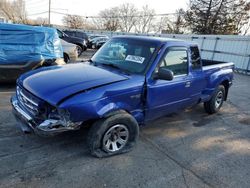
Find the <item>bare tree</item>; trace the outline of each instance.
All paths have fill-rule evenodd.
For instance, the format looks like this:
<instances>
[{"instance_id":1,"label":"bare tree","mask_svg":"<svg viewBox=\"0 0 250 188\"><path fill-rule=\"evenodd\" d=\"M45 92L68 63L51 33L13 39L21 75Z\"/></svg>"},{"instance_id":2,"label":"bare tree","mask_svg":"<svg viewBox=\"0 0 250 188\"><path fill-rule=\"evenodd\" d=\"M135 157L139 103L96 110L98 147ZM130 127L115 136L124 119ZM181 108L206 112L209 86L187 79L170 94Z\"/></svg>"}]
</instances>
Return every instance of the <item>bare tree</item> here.
<instances>
[{"instance_id":1,"label":"bare tree","mask_svg":"<svg viewBox=\"0 0 250 188\"><path fill-rule=\"evenodd\" d=\"M115 31L119 30L123 32L129 32L133 31L139 33L148 33L152 31L160 32L163 30L169 33L183 33L184 21L184 9L177 10L176 15L172 20L167 17L162 17L159 22L156 18L155 9L151 9L146 5L142 7L142 10L138 10L133 4L126 3L119 6L104 10L99 13L99 18L93 19L93 23L95 24L97 29L102 29L106 30Z\"/></svg>"},{"instance_id":2,"label":"bare tree","mask_svg":"<svg viewBox=\"0 0 250 188\"><path fill-rule=\"evenodd\" d=\"M167 32L167 34L174 33L173 24L172 18L171 18L167 16L163 16L165 17L161 17L159 21L155 22L154 29L156 33L162 33L166 34Z\"/></svg>"},{"instance_id":3,"label":"bare tree","mask_svg":"<svg viewBox=\"0 0 250 188\"><path fill-rule=\"evenodd\" d=\"M242 27L248 22L249 18L250 3L245 0L190 0L189 9L186 14L185 18L192 32L202 34L237 34L241 33Z\"/></svg>"},{"instance_id":4,"label":"bare tree","mask_svg":"<svg viewBox=\"0 0 250 188\"><path fill-rule=\"evenodd\" d=\"M160 18L160 20L156 21L154 27L154 31L158 33L177 34L181 34L185 32L186 32L185 23L184 14L185 16L185 11L182 9L178 9L175 14L167 15Z\"/></svg>"},{"instance_id":5,"label":"bare tree","mask_svg":"<svg viewBox=\"0 0 250 188\"><path fill-rule=\"evenodd\" d=\"M86 25L86 18L85 20L82 16L76 15L65 15L63 18L63 23L68 27L76 29L84 28Z\"/></svg>"},{"instance_id":6,"label":"bare tree","mask_svg":"<svg viewBox=\"0 0 250 188\"><path fill-rule=\"evenodd\" d=\"M250 18L248 21L248 23L247 23L242 27L241 32L242 35L246 35L249 34L250 26Z\"/></svg>"},{"instance_id":7,"label":"bare tree","mask_svg":"<svg viewBox=\"0 0 250 188\"><path fill-rule=\"evenodd\" d=\"M25 8L25 1L23 0L16 0L12 1L2 0L0 2L0 15L4 17L9 20L10 20L14 23L22 23L26 24L28 22L27 20L27 16Z\"/></svg>"},{"instance_id":8,"label":"bare tree","mask_svg":"<svg viewBox=\"0 0 250 188\"><path fill-rule=\"evenodd\" d=\"M178 9L176 12L175 19L173 23L173 33L177 34L181 34L184 33L186 24L185 21L184 14L185 16L185 11L182 9Z\"/></svg>"},{"instance_id":9,"label":"bare tree","mask_svg":"<svg viewBox=\"0 0 250 188\"><path fill-rule=\"evenodd\" d=\"M144 6L143 6L142 10L138 12L138 17L136 22L135 23L135 31L139 33L148 33L153 30L154 27L153 22L154 22L155 10L148 7L148 5Z\"/></svg>"},{"instance_id":10,"label":"bare tree","mask_svg":"<svg viewBox=\"0 0 250 188\"><path fill-rule=\"evenodd\" d=\"M101 24L101 29L103 29L111 31L116 31L118 30L120 26L119 13L119 8L117 7L112 7L114 8L107 9L100 11L99 15L100 17L97 24L100 26Z\"/></svg>"},{"instance_id":11,"label":"bare tree","mask_svg":"<svg viewBox=\"0 0 250 188\"><path fill-rule=\"evenodd\" d=\"M240 0L238 4L231 10L233 11L231 15L233 16L230 19L231 23L234 27L235 33L237 34L241 34L246 35L248 33L250 25L250 4L249 0L248 2L241 0Z\"/></svg>"},{"instance_id":12,"label":"bare tree","mask_svg":"<svg viewBox=\"0 0 250 188\"><path fill-rule=\"evenodd\" d=\"M35 19L29 19L27 20L27 24L32 25L39 25L37 26L41 25L39 26L44 25L49 25L49 22L47 18L39 17Z\"/></svg>"},{"instance_id":13,"label":"bare tree","mask_svg":"<svg viewBox=\"0 0 250 188\"><path fill-rule=\"evenodd\" d=\"M132 4L126 3L124 4L122 4L119 8L119 14L120 26L120 30L124 32L130 32L131 30L135 25L137 21L138 15L138 11L136 7Z\"/></svg>"}]
</instances>

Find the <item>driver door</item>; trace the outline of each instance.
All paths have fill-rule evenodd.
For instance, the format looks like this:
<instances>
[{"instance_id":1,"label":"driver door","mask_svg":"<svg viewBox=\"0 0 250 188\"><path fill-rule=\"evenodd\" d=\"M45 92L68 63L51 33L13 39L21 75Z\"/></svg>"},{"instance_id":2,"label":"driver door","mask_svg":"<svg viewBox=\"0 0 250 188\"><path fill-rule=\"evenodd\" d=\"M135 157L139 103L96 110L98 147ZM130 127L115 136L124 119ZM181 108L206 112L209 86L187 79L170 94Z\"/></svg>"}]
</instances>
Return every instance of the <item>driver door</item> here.
<instances>
[{"instance_id":1,"label":"driver door","mask_svg":"<svg viewBox=\"0 0 250 188\"><path fill-rule=\"evenodd\" d=\"M170 70L174 73L174 77L172 81L151 78L148 82L147 87L146 120L152 120L170 113L175 111L181 108L188 106L190 101L189 93L190 81L188 61L188 53L187 48L179 47L171 48L166 50L165 54L157 66L154 74L157 74L159 68L163 67Z\"/></svg>"}]
</instances>

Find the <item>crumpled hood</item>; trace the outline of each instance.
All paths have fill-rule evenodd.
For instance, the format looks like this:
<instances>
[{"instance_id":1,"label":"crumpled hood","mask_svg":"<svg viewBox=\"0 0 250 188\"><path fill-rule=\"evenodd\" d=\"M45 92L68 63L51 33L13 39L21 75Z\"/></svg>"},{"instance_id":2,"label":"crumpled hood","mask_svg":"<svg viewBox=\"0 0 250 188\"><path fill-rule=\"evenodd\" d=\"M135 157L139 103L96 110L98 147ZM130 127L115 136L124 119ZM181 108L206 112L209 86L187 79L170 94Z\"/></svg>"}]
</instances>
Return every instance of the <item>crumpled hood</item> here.
<instances>
[{"instance_id":1,"label":"crumpled hood","mask_svg":"<svg viewBox=\"0 0 250 188\"><path fill-rule=\"evenodd\" d=\"M53 105L57 105L60 101L67 97L86 90L98 87L120 81L128 79L127 77L93 66L86 64L80 63L75 64L70 64L62 66L56 66L41 68L24 74L19 78L18 83L23 87L36 96L48 102Z\"/></svg>"}]
</instances>

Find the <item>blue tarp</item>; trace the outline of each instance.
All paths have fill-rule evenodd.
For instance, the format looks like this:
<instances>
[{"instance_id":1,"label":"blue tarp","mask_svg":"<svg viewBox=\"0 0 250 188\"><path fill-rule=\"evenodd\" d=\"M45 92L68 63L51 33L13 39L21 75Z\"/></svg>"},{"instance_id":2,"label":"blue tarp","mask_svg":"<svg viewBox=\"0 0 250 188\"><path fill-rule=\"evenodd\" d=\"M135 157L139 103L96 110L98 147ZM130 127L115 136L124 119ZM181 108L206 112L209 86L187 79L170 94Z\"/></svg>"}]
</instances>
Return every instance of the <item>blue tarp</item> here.
<instances>
[{"instance_id":1,"label":"blue tarp","mask_svg":"<svg viewBox=\"0 0 250 188\"><path fill-rule=\"evenodd\" d=\"M0 23L0 64L17 64L29 61L40 61L46 59L54 59L63 57L63 52L60 40L57 33L56 29L46 27L34 26L15 24L8 24Z\"/></svg>"}]
</instances>

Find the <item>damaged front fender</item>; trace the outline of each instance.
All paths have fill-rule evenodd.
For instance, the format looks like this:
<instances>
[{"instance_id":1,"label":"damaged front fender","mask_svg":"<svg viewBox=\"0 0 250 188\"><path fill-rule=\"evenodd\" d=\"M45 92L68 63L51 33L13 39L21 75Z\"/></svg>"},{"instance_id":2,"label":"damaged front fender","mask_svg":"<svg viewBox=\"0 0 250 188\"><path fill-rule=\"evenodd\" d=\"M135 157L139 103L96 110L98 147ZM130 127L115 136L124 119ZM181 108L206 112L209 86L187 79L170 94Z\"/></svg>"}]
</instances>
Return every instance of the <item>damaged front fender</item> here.
<instances>
[{"instance_id":1,"label":"damaged front fender","mask_svg":"<svg viewBox=\"0 0 250 188\"><path fill-rule=\"evenodd\" d=\"M58 133L70 130L77 130L79 129L82 122L77 122L77 123L69 121L64 122L66 121L52 119L48 119L44 121L35 128L39 129L41 131L50 133Z\"/></svg>"},{"instance_id":2,"label":"damaged front fender","mask_svg":"<svg viewBox=\"0 0 250 188\"><path fill-rule=\"evenodd\" d=\"M82 122L73 122L67 117L62 116L62 118L58 119L53 119L49 118L40 123L37 123L31 115L24 109L20 106L15 96L13 96L11 100L12 105L14 113L16 118L20 120L20 122L24 122L27 127L31 129L24 129L22 128L23 131L27 132L27 130L31 130L32 129L34 132L40 135L55 135L55 134L70 130L77 130L79 129Z\"/></svg>"}]
</instances>

